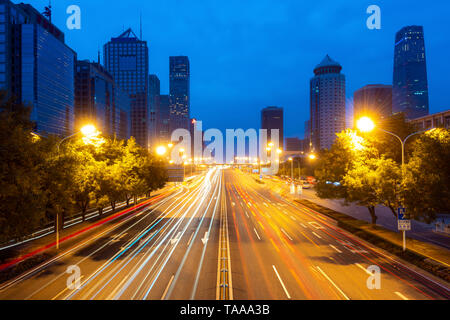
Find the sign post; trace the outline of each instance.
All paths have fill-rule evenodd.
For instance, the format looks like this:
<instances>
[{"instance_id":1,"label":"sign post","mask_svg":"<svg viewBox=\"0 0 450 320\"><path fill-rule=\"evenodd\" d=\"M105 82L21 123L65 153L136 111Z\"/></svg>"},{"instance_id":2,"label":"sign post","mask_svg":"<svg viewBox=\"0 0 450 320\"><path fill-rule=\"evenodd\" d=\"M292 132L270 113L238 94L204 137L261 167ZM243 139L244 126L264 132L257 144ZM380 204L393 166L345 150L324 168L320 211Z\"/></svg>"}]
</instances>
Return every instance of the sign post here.
<instances>
[{"instance_id":1,"label":"sign post","mask_svg":"<svg viewBox=\"0 0 450 320\"><path fill-rule=\"evenodd\" d=\"M398 230L403 232L403 251L406 251L406 231L410 231L411 229L411 220L407 219L406 212L406 208L400 207L397 212L398 212Z\"/></svg>"}]
</instances>

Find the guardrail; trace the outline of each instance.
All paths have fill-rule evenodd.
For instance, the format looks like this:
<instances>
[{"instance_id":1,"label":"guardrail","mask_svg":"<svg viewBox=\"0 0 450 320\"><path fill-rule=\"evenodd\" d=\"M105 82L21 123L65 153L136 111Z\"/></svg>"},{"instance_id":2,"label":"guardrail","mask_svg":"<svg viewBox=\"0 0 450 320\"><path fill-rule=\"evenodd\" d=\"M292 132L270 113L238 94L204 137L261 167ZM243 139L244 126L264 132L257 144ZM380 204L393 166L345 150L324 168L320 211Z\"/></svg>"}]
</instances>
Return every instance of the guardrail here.
<instances>
[{"instance_id":1,"label":"guardrail","mask_svg":"<svg viewBox=\"0 0 450 320\"><path fill-rule=\"evenodd\" d=\"M12 248L41 238L51 234L55 233L55 229L54 222L46 225L43 229L37 231L28 236L21 238L21 240L11 240L5 243L0 244L0 251ZM63 229L66 229L83 222L82 217L82 212L69 217L70 220L64 221ZM91 209L86 213L85 217L85 221L88 221L97 217L99 217L99 213L97 209ZM126 201L116 204L115 210L120 209L126 206ZM102 216L112 212L112 207L108 207L103 211ZM143 199L139 197L138 202Z\"/></svg>"}]
</instances>

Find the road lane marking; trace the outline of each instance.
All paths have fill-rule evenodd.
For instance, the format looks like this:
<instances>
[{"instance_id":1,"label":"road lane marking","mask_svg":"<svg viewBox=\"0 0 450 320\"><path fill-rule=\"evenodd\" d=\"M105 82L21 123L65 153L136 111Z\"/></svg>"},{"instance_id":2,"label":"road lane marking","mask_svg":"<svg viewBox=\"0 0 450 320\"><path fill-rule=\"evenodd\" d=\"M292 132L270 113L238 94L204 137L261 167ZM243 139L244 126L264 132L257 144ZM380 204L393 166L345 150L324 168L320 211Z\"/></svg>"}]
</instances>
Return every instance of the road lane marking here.
<instances>
[{"instance_id":1,"label":"road lane marking","mask_svg":"<svg viewBox=\"0 0 450 320\"><path fill-rule=\"evenodd\" d=\"M255 232L259 240L261 240L261 239L256 229L257 228L254 228L254 232Z\"/></svg>"},{"instance_id":2,"label":"road lane marking","mask_svg":"<svg viewBox=\"0 0 450 320\"><path fill-rule=\"evenodd\" d=\"M275 266L274 265L272 266L274 271L275 272L278 279L281 284L283 289L285 293L289 300L290 298L291 300L291 297L288 291L287 291L286 287L279 274Z\"/></svg>"},{"instance_id":3,"label":"road lane marking","mask_svg":"<svg viewBox=\"0 0 450 320\"><path fill-rule=\"evenodd\" d=\"M316 267L323 276L337 289L346 300L350 300L349 298L328 276L319 266L316 266Z\"/></svg>"},{"instance_id":4,"label":"road lane marking","mask_svg":"<svg viewBox=\"0 0 450 320\"><path fill-rule=\"evenodd\" d=\"M332 248L339 253L342 253L342 251L341 251L337 248L334 246L330 244L331 249Z\"/></svg>"},{"instance_id":5,"label":"road lane marking","mask_svg":"<svg viewBox=\"0 0 450 320\"><path fill-rule=\"evenodd\" d=\"M371 276L372 276L374 275L370 272L360 264L359 263L355 263L355 265L364 271Z\"/></svg>"},{"instance_id":6,"label":"road lane marking","mask_svg":"<svg viewBox=\"0 0 450 320\"><path fill-rule=\"evenodd\" d=\"M175 275L172 275L172 276L163 294L161 298L161 300L164 300L172 283L174 279Z\"/></svg>"},{"instance_id":7,"label":"road lane marking","mask_svg":"<svg viewBox=\"0 0 450 320\"><path fill-rule=\"evenodd\" d=\"M286 233L286 232L282 227L281 230L286 236L287 237L292 241L294 240Z\"/></svg>"},{"instance_id":8,"label":"road lane marking","mask_svg":"<svg viewBox=\"0 0 450 320\"><path fill-rule=\"evenodd\" d=\"M410 300L402 294L398 292L396 292L394 293L398 296L403 300Z\"/></svg>"},{"instance_id":9,"label":"road lane marking","mask_svg":"<svg viewBox=\"0 0 450 320\"><path fill-rule=\"evenodd\" d=\"M280 253L280 250L271 237L270 240L272 244L278 253L279 251Z\"/></svg>"},{"instance_id":10,"label":"road lane marking","mask_svg":"<svg viewBox=\"0 0 450 320\"><path fill-rule=\"evenodd\" d=\"M317 247L319 247L317 244L304 233L300 231L305 238L306 238Z\"/></svg>"},{"instance_id":11,"label":"road lane marking","mask_svg":"<svg viewBox=\"0 0 450 320\"><path fill-rule=\"evenodd\" d=\"M245 213L247 217L247 218L251 218L250 217L247 211L245 211Z\"/></svg>"},{"instance_id":12,"label":"road lane marking","mask_svg":"<svg viewBox=\"0 0 450 320\"><path fill-rule=\"evenodd\" d=\"M305 224L301 223L300 223L302 227L303 227L307 229L308 228Z\"/></svg>"},{"instance_id":13,"label":"road lane marking","mask_svg":"<svg viewBox=\"0 0 450 320\"><path fill-rule=\"evenodd\" d=\"M310 225L314 227L314 228L319 230L320 229L325 229L323 226L316 222L309 222Z\"/></svg>"},{"instance_id":14,"label":"road lane marking","mask_svg":"<svg viewBox=\"0 0 450 320\"><path fill-rule=\"evenodd\" d=\"M314 235L320 239L321 239L323 238L314 232L312 232Z\"/></svg>"},{"instance_id":15,"label":"road lane marking","mask_svg":"<svg viewBox=\"0 0 450 320\"><path fill-rule=\"evenodd\" d=\"M195 233L196 232L193 232L187 244L187 246L189 246Z\"/></svg>"},{"instance_id":16,"label":"road lane marking","mask_svg":"<svg viewBox=\"0 0 450 320\"><path fill-rule=\"evenodd\" d=\"M181 236L181 232L179 232L176 237L170 240L170 242L172 245L178 242L179 242Z\"/></svg>"},{"instance_id":17,"label":"road lane marking","mask_svg":"<svg viewBox=\"0 0 450 320\"><path fill-rule=\"evenodd\" d=\"M261 222L259 220L258 222L259 224L264 231L265 229Z\"/></svg>"},{"instance_id":18,"label":"road lane marking","mask_svg":"<svg viewBox=\"0 0 450 320\"><path fill-rule=\"evenodd\" d=\"M295 221L297 221L295 217L291 216L290 217L291 219Z\"/></svg>"},{"instance_id":19,"label":"road lane marking","mask_svg":"<svg viewBox=\"0 0 450 320\"><path fill-rule=\"evenodd\" d=\"M264 203L262 204L268 208L270 206L266 205L268 204L264 202Z\"/></svg>"}]
</instances>

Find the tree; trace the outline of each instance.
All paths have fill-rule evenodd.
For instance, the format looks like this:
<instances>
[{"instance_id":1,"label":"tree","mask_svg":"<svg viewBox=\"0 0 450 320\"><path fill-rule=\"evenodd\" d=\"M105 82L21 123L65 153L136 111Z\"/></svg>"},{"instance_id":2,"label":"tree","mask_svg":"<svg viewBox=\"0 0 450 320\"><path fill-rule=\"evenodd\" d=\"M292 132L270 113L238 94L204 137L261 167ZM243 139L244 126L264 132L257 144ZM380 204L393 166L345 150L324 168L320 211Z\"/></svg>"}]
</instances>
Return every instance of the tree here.
<instances>
[{"instance_id":1,"label":"tree","mask_svg":"<svg viewBox=\"0 0 450 320\"><path fill-rule=\"evenodd\" d=\"M320 198L329 199L343 199L345 206L354 203L367 207L372 220L372 224L376 224L377 219L375 208L379 202L376 192L377 173L376 170L376 160L380 158L378 151L369 141L357 135L355 131L349 130L339 133L335 143L330 150L326 150L321 153L319 163L316 172L316 176L318 180L316 187L317 194Z\"/></svg>"},{"instance_id":2,"label":"tree","mask_svg":"<svg viewBox=\"0 0 450 320\"><path fill-rule=\"evenodd\" d=\"M361 206L367 207L371 217L373 226L375 225L378 218L376 214L376 207L379 203L379 199L377 198L376 189L377 176L376 169L377 159L369 159L363 163L364 162L356 162L343 178L342 184L346 191L346 196L344 199L346 204L355 203Z\"/></svg>"},{"instance_id":3,"label":"tree","mask_svg":"<svg viewBox=\"0 0 450 320\"><path fill-rule=\"evenodd\" d=\"M413 146L412 156L405 168L404 195L404 203L412 217L429 223L435 219L437 213L449 213L450 207L450 188L449 184L450 170L450 130L446 129L437 129L420 136Z\"/></svg>"},{"instance_id":4,"label":"tree","mask_svg":"<svg viewBox=\"0 0 450 320\"><path fill-rule=\"evenodd\" d=\"M2 91L0 95L0 209L0 241L6 241L12 238L20 238L32 232L46 221L44 206L45 202L45 195L41 187L41 175L40 171L43 165L45 156L41 148L41 141L32 135L33 123L29 120L31 109L7 97L6 93Z\"/></svg>"},{"instance_id":5,"label":"tree","mask_svg":"<svg viewBox=\"0 0 450 320\"><path fill-rule=\"evenodd\" d=\"M383 156L382 158L375 160L378 162L375 164L376 172L375 191L380 203L390 209L396 220L398 217L396 209L401 206L402 186L402 174L401 169L397 162L391 159L387 159Z\"/></svg>"}]
</instances>

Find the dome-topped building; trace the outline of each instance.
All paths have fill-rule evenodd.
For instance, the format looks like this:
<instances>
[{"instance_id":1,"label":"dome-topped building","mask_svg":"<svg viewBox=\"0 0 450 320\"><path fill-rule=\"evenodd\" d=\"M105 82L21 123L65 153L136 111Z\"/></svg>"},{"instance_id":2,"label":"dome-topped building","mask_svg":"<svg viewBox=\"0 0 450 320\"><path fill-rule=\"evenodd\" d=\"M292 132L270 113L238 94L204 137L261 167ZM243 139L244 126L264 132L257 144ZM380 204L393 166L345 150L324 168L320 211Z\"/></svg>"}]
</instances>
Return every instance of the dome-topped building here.
<instances>
[{"instance_id":1,"label":"dome-topped building","mask_svg":"<svg viewBox=\"0 0 450 320\"><path fill-rule=\"evenodd\" d=\"M345 76L341 74L342 66L337 62L332 59L327 54L320 64L315 67L314 72L315 76L311 80L311 91L310 112L311 116L310 133L311 144L314 150L318 151L322 149L330 149L336 139L336 135L345 129L346 119L345 110L346 106L345 93Z\"/></svg>"},{"instance_id":2,"label":"dome-topped building","mask_svg":"<svg viewBox=\"0 0 450 320\"><path fill-rule=\"evenodd\" d=\"M314 70L315 75L330 73L340 73L342 69L342 66L337 62L330 58L331 57L327 54L320 64L317 65Z\"/></svg>"}]
</instances>

